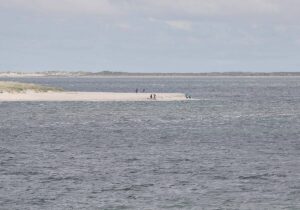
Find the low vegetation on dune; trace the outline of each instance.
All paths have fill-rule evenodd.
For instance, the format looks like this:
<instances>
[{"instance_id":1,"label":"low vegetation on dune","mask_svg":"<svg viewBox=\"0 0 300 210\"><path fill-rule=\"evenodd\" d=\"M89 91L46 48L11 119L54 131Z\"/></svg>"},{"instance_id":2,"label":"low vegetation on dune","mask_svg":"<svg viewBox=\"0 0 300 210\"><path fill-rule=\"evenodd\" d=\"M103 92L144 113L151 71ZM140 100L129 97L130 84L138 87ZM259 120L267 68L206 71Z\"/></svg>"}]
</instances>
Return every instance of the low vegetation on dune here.
<instances>
[{"instance_id":1,"label":"low vegetation on dune","mask_svg":"<svg viewBox=\"0 0 300 210\"><path fill-rule=\"evenodd\" d=\"M11 82L7 81L0 81L0 93L7 92L11 93L16 92L24 92L28 91L41 92L46 92L50 91L55 92L60 92L64 90L60 88L58 88L45 86L28 83Z\"/></svg>"}]
</instances>

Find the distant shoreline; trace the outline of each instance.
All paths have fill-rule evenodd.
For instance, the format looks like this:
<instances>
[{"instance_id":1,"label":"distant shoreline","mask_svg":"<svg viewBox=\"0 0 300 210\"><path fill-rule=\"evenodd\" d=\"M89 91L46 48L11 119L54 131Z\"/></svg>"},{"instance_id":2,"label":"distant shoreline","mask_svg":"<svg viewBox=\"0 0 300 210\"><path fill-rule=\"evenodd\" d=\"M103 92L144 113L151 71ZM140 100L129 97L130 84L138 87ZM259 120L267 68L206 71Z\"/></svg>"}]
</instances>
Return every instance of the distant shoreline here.
<instances>
[{"instance_id":1,"label":"distant shoreline","mask_svg":"<svg viewBox=\"0 0 300 210\"><path fill-rule=\"evenodd\" d=\"M99 77L103 77L107 78L112 77L121 77L119 78L134 77L138 78L147 77L300 77L300 72L222 72L200 73L140 73L118 72L112 72L108 71L98 72L71 72L51 71L46 72L27 73L23 72L0 72L0 78L19 77Z\"/></svg>"}]
</instances>

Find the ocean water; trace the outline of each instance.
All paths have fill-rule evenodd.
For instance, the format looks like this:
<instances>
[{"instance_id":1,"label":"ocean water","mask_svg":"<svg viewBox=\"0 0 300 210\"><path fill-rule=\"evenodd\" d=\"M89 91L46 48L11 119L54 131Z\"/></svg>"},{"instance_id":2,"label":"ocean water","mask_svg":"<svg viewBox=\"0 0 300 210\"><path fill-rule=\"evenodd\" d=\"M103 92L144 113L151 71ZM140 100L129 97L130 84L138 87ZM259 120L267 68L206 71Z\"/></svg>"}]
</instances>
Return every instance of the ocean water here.
<instances>
[{"instance_id":1,"label":"ocean water","mask_svg":"<svg viewBox=\"0 0 300 210\"><path fill-rule=\"evenodd\" d=\"M97 91L134 92L136 88L144 89L149 92L179 92L188 93L200 100L175 102L0 102L0 209L38 209L211 209L300 209L300 77L247 77L204 77L202 78L39 78L8 78L15 81L32 82L59 87L74 91Z\"/></svg>"}]
</instances>

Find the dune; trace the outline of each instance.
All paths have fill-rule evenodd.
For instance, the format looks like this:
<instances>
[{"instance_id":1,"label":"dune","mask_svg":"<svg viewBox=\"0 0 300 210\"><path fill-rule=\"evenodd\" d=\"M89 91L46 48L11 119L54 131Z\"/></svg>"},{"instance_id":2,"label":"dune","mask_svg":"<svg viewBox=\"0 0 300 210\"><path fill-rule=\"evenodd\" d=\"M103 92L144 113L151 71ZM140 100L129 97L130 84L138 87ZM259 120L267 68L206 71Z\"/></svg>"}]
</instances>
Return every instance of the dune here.
<instances>
[{"instance_id":1,"label":"dune","mask_svg":"<svg viewBox=\"0 0 300 210\"><path fill-rule=\"evenodd\" d=\"M46 92L50 91L55 92L60 92L64 89L52 87L40 85L29 83L25 83L6 81L0 81L0 93L6 93L4 92L13 93L20 93L28 91L39 92Z\"/></svg>"},{"instance_id":2,"label":"dune","mask_svg":"<svg viewBox=\"0 0 300 210\"><path fill-rule=\"evenodd\" d=\"M127 93L105 92L54 92L50 91L46 92L41 92L28 91L24 92L4 92L0 93L0 101L177 101L186 100L185 95L181 93L156 93L156 99L150 99L150 93Z\"/></svg>"}]
</instances>

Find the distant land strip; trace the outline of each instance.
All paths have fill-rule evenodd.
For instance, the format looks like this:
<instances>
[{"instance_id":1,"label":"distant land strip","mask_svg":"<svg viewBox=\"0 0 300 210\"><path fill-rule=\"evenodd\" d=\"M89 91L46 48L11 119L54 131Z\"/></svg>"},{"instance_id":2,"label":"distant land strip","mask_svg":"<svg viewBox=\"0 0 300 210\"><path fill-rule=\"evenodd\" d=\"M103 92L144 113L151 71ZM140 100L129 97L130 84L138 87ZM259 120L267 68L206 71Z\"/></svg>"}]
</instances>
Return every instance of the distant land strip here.
<instances>
[{"instance_id":1,"label":"distant land strip","mask_svg":"<svg viewBox=\"0 0 300 210\"><path fill-rule=\"evenodd\" d=\"M300 76L300 72L217 72L195 73L142 73L120 72L106 71L96 72L92 72L78 71L74 72L60 71L54 71L36 72L32 73L22 72L12 72L8 71L6 72L0 72L0 77L55 77L59 76L60 77L95 77L110 76L123 77L121 76L128 77L132 76L135 77L191 77L214 76Z\"/></svg>"}]
</instances>

